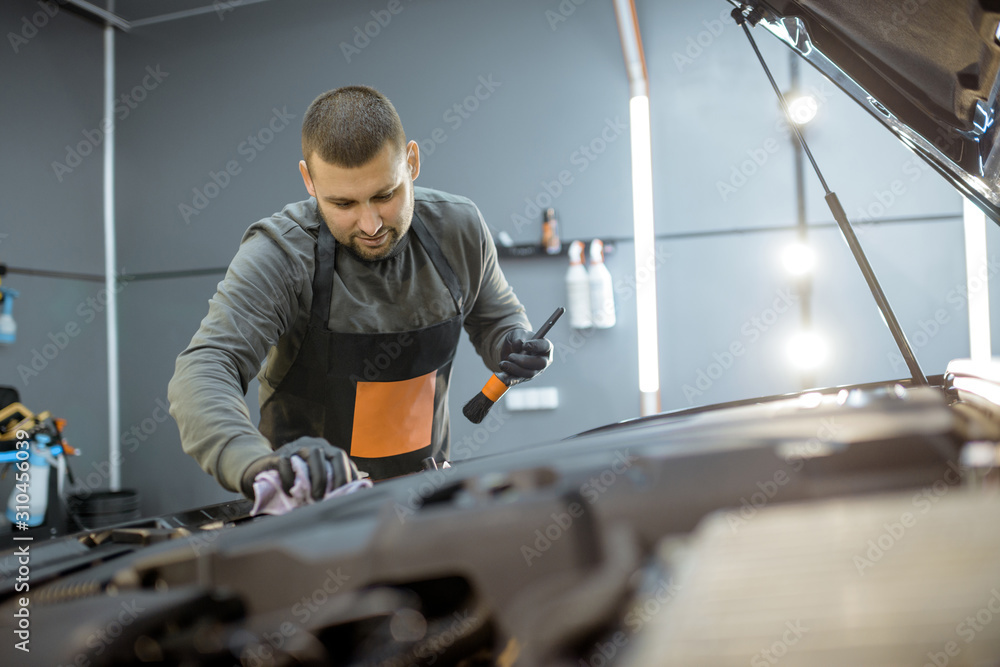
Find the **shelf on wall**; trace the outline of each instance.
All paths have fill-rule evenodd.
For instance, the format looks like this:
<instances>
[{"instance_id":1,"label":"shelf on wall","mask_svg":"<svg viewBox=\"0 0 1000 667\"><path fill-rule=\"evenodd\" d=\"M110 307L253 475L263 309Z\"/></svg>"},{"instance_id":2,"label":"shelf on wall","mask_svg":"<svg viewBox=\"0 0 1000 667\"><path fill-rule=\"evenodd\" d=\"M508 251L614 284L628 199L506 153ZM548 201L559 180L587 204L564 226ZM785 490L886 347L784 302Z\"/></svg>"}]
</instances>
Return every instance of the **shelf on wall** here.
<instances>
[{"instance_id":1,"label":"shelf on wall","mask_svg":"<svg viewBox=\"0 0 1000 667\"><path fill-rule=\"evenodd\" d=\"M568 250L572 240L562 244L560 251L557 253L547 253L541 244L526 244L506 246L497 243L496 246L498 257L505 258L550 257L564 257L568 256ZM604 242L604 252L606 258L613 255L615 250L614 242ZM583 242L589 249L589 240Z\"/></svg>"}]
</instances>

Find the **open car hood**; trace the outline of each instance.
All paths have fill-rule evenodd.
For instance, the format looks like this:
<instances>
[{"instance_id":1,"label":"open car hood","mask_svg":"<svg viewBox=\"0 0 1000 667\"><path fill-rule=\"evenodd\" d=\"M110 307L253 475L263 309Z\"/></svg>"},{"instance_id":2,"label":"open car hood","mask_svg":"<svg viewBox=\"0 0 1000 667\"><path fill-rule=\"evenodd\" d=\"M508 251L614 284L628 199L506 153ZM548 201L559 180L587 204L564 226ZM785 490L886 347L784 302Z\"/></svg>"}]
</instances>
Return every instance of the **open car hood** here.
<instances>
[{"instance_id":1,"label":"open car hood","mask_svg":"<svg viewBox=\"0 0 1000 667\"><path fill-rule=\"evenodd\" d=\"M908 147L922 157L960 191L1000 225L1000 151L996 150L998 93L1000 86L1000 2L993 0L758 0L747 3L730 0L735 6L756 10L750 18L782 40L864 107Z\"/></svg>"}]
</instances>

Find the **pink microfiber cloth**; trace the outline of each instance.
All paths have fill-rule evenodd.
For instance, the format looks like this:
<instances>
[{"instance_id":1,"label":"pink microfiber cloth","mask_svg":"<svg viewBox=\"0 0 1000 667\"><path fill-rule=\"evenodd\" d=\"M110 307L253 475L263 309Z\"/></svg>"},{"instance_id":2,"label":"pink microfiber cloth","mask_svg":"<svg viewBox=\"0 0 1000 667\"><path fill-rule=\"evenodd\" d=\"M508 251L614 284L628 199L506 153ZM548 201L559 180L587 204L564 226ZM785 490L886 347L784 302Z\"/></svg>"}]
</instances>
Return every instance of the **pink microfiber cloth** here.
<instances>
[{"instance_id":1,"label":"pink microfiber cloth","mask_svg":"<svg viewBox=\"0 0 1000 667\"><path fill-rule=\"evenodd\" d=\"M275 470L264 470L256 476L253 485L255 500L250 516L261 514L282 515L296 508L318 502L312 500L308 466L298 455L290 458L295 477L290 493L286 494L283 490L279 473ZM358 490L374 486L370 479L356 480L338 487L333 488L333 473L331 463L325 461L327 476L327 487L322 500L352 493Z\"/></svg>"}]
</instances>

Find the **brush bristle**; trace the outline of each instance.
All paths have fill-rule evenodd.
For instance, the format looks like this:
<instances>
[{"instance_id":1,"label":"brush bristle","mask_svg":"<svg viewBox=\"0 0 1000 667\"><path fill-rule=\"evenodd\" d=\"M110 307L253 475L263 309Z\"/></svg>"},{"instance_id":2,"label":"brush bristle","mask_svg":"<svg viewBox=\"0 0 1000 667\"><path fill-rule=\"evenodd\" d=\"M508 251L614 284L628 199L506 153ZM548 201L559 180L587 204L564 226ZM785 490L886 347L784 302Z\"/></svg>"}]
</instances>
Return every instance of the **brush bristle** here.
<instances>
[{"instance_id":1,"label":"brush bristle","mask_svg":"<svg viewBox=\"0 0 1000 667\"><path fill-rule=\"evenodd\" d=\"M481 392L480 392L464 405L462 412L473 424L480 424L495 403Z\"/></svg>"}]
</instances>

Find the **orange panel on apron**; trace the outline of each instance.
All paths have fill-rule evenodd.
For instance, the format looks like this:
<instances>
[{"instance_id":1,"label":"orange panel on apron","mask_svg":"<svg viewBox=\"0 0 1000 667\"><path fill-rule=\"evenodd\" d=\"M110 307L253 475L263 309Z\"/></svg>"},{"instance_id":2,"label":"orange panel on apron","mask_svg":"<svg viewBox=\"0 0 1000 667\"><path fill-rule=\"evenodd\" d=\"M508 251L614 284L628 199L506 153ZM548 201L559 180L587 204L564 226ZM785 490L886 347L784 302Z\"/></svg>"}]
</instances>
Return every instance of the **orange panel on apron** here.
<instances>
[{"instance_id":1,"label":"orange panel on apron","mask_svg":"<svg viewBox=\"0 0 1000 667\"><path fill-rule=\"evenodd\" d=\"M350 447L351 456L374 458L398 455L421 449L431 444L434 409L435 386L437 370L415 378L392 382L367 382L361 381L357 383L352 436Z\"/></svg>"}]
</instances>

